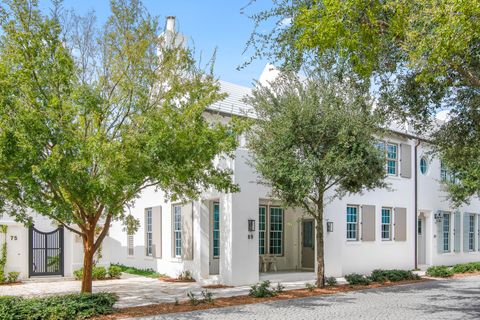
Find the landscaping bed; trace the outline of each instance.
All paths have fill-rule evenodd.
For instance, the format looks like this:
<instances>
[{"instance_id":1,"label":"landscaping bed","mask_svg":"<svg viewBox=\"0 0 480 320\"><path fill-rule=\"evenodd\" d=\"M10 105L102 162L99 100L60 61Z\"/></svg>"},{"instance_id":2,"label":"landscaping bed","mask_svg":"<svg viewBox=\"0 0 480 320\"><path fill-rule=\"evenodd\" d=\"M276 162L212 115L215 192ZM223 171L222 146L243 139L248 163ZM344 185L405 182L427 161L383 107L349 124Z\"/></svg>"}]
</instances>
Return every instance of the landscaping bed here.
<instances>
[{"instance_id":1,"label":"landscaping bed","mask_svg":"<svg viewBox=\"0 0 480 320\"><path fill-rule=\"evenodd\" d=\"M84 319L113 312L113 306L118 299L117 295L110 293L96 293L92 294L78 294L60 295L48 297L34 298L27 298L7 296L0 297L0 319L11 320L21 319L66 320Z\"/></svg>"},{"instance_id":2,"label":"landscaping bed","mask_svg":"<svg viewBox=\"0 0 480 320\"><path fill-rule=\"evenodd\" d=\"M111 314L94 318L100 320L123 319L133 317L140 317L156 315L209 309L259 303L271 301L285 300L325 295L361 290L399 285L429 281L428 279L422 279L418 280L407 280L395 282L373 283L366 285L350 285L346 284L342 285L330 286L323 288L309 288L289 290L280 292L273 296L262 298L257 298L247 295L228 297L215 298L209 303L202 303L194 305L189 301L183 301L168 303L163 303L137 307L129 307L116 310L116 312Z\"/></svg>"},{"instance_id":3,"label":"landscaping bed","mask_svg":"<svg viewBox=\"0 0 480 320\"><path fill-rule=\"evenodd\" d=\"M476 275L480 274L480 262L472 262L468 263L459 264L452 266L448 266L442 265L429 267L426 272L426 276L437 278L448 278L452 277L455 278L459 278L464 277L470 275Z\"/></svg>"}]
</instances>

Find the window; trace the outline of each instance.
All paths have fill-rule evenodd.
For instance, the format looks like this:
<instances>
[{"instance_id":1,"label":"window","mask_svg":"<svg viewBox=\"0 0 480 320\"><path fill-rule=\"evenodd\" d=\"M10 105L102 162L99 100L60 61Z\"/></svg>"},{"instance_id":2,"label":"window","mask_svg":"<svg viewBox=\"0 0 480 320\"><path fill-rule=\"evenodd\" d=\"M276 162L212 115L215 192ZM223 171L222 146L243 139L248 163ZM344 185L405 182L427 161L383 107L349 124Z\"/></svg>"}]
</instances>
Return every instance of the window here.
<instances>
[{"instance_id":1,"label":"window","mask_svg":"<svg viewBox=\"0 0 480 320\"><path fill-rule=\"evenodd\" d=\"M450 250L450 214L448 213L444 213L443 216L443 251L445 252L449 252Z\"/></svg>"},{"instance_id":2,"label":"window","mask_svg":"<svg viewBox=\"0 0 480 320\"><path fill-rule=\"evenodd\" d=\"M420 237L422 234L422 219L418 219L417 222L417 233Z\"/></svg>"},{"instance_id":3,"label":"window","mask_svg":"<svg viewBox=\"0 0 480 320\"><path fill-rule=\"evenodd\" d=\"M214 203L213 206L213 256L214 258L218 258L220 254L220 231L219 226L220 220L219 213L220 215L219 208L219 203Z\"/></svg>"},{"instance_id":4,"label":"window","mask_svg":"<svg viewBox=\"0 0 480 320\"><path fill-rule=\"evenodd\" d=\"M181 207L180 205L176 205L174 206L173 207L173 233L174 253L174 257L181 257L182 253L182 226L181 211Z\"/></svg>"},{"instance_id":5,"label":"window","mask_svg":"<svg viewBox=\"0 0 480 320\"><path fill-rule=\"evenodd\" d=\"M455 183L457 182L457 179L454 173L450 170L447 167L442 160L440 163L440 177L442 182L446 182Z\"/></svg>"},{"instance_id":6,"label":"window","mask_svg":"<svg viewBox=\"0 0 480 320\"><path fill-rule=\"evenodd\" d=\"M358 207L356 206L347 206L347 215L346 219L347 223L346 227L346 232L347 240L354 240L354 241L358 240Z\"/></svg>"},{"instance_id":7,"label":"window","mask_svg":"<svg viewBox=\"0 0 480 320\"><path fill-rule=\"evenodd\" d=\"M388 143L387 146L387 173L390 175L397 175L397 169L398 155L397 148L398 148L396 144L392 144Z\"/></svg>"},{"instance_id":8,"label":"window","mask_svg":"<svg viewBox=\"0 0 480 320\"><path fill-rule=\"evenodd\" d=\"M386 170L387 174L392 175L397 175L398 173L398 146L397 144L382 142L384 141L377 141L375 145L375 147L383 153L385 154L386 160Z\"/></svg>"},{"instance_id":9,"label":"window","mask_svg":"<svg viewBox=\"0 0 480 320\"><path fill-rule=\"evenodd\" d=\"M146 223L145 221L146 229L146 255L148 256L152 256L153 254L152 244L153 242L153 237L152 230L153 232L152 219L152 208L147 208L146 211Z\"/></svg>"},{"instance_id":10,"label":"window","mask_svg":"<svg viewBox=\"0 0 480 320\"><path fill-rule=\"evenodd\" d=\"M472 214L468 216L469 220L468 241L468 250L470 251L474 251L475 249L475 216Z\"/></svg>"},{"instance_id":11,"label":"window","mask_svg":"<svg viewBox=\"0 0 480 320\"><path fill-rule=\"evenodd\" d=\"M425 156L423 156L420 160L420 171L424 176L427 172L428 168L428 162Z\"/></svg>"},{"instance_id":12,"label":"window","mask_svg":"<svg viewBox=\"0 0 480 320\"><path fill-rule=\"evenodd\" d=\"M129 257L134 255L134 236L132 235L127 235L127 249Z\"/></svg>"},{"instance_id":13,"label":"window","mask_svg":"<svg viewBox=\"0 0 480 320\"><path fill-rule=\"evenodd\" d=\"M381 236L382 240L391 240L391 231L392 227L391 220L391 214L392 210L389 208L382 208L381 231Z\"/></svg>"},{"instance_id":14,"label":"window","mask_svg":"<svg viewBox=\"0 0 480 320\"><path fill-rule=\"evenodd\" d=\"M259 209L259 254L261 255L265 254L266 240L266 206L260 206Z\"/></svg>"},{"instance_id":15,"label":"window","mask_svg":"<svg viewBox=\"0 0 480 320\"><path fill-rule=\"evenodd\" d=\"M270 224L269 253L275 255L283 255L283 209L276 207L270 207Z\"/></svg>"},{"instance_id":16,"label":"window","mask_svg":"<svg viewBox=\"0 0 480 320\"><path fill-rule=\"evenodd\" d=\"M283 208L277 207L263 206L259 206L259 254L283 255L283 243L284 221L284 212ZM267 212L269 213L267 217Z\"/></svg>"}]
</instances>

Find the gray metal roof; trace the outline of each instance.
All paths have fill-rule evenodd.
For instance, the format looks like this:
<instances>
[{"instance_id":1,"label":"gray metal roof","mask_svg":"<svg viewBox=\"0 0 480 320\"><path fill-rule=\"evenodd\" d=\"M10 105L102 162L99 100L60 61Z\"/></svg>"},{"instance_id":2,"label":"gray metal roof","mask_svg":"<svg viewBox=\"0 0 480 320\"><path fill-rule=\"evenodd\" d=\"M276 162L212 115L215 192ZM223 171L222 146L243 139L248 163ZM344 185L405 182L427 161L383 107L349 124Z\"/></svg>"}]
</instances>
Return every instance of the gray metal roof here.
<instances>
[{"instance_id":1,"label":"gray metal roof","mask_svg":"<svg viewBox=\"0 0 480 320\"><path fill-rule=\"evenodd\" d=\"M247 87L220 80L219 81L220 87L220 91L229 95L221 101L219 101L208 107L207 109L229 115L236 115L243 116L254 117L254 112L252 107L248 105L243 101L245 97L251 93L251 89Z\"/></svg>"}]
</instances>

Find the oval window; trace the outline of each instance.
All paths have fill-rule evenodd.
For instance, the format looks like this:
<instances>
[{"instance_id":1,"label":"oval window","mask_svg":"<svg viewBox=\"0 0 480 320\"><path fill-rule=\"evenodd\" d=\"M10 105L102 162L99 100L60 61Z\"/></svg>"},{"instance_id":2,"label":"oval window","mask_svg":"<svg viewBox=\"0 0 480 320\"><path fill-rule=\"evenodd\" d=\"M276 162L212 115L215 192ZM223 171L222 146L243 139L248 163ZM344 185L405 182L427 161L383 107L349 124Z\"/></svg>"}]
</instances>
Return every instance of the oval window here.
<instances>
[{"instance_id":1,"label":"oval window","mask_svg":"<svg viewBox=\"0 0 480 320\"><path fill-rule=\"evenodd\" d=\"M420 160L420 170L423 175L425 175L427 173L428 167L428 162L426 158L426 157L423 156Z\"/></svg>"}]
</instances>

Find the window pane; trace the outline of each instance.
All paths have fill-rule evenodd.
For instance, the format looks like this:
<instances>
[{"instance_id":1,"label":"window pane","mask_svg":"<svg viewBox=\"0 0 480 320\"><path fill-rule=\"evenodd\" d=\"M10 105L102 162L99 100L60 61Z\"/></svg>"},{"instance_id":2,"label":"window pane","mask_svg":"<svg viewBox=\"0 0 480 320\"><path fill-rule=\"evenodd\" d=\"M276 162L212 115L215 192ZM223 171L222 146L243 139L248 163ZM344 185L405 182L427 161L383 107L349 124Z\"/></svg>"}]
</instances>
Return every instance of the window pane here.
<instances>
[{"instance_id":1,"label":"window pane","mask_svg":"<svg viewBox=\"0 0 480 320\"><path fill-rule=\"evenodd\" d=\"M181 206L177 205L179 206L174 206L174 213L173 217L174 223L174 256L176 257L180 257L182 253L182 236L181 229L182 231L181 211Z\"/></svg>"},{"instance_id":2,"label":"window pane","mask_svg":"<svg viewBox=\"0 0 480 320\"><path fill-rule=\"evenodd\" d=\"M382 208L381 227L381 232L382 240L391 240L391 209L387 208Z\"/></svg>"},{"instance_id":3,"label":"window pane","mask_svg":"<svg viewBox=\"0 0 480 320\"><path fill-rule=\"evenodd\" d=\"M270 224L269 222L270 229L269 254L282 255L283 251L283 209L279 208L271 207L270 210Z\"/></svg>"},{"instance_id":4,"label":"window pane","mask_svg":"<svg viewBox=\"0 0 480 320\"><path fill-rule=\"evenodd\" d=\"M219 203L214 203L213 208L213 256L215 257L219 257L220 251L219 252L220 246L220 242L219 217Z\"/></svg>"},{"instance_id":5,"label":"window pane","mask_svg":"<svg viewBox=\"0 0 480 320\"><path fill-rule=\"evenodd\" d=\"M450 214L446 213L443 216L443 248L445 252L451 251L450 250L450 245L449 247L450 241Z\"/></svg>"},{"instance_id":6,"label":"window pane","mask_svg":"<svg viewBox=\"0 0 480 320\"><path fill-rule=\"evenodd\" d=\"M153 239L152 232L153 228L152 223L152 209L147 207L146 212L146 255L150 257L153 253L152 247Z\"/></svg>"},{"instance_id":7,"label":"window pane","mask_svg":"<svg viewBox=\"0 0 480 320\"><path fill-rule=\"evenodd\" d=\"M264 253L265 255L265 250L266 242L265 244L266 238L265 240L266 232L266 207L262 206L260 207L259 208L259 254L263 255Z\"/></svg>"},{"instance_id":8,"label":"window pane","mask_svg":"<svg viewBox=\"0 0 480 320\"><path fill-rule=\"evenodd\" d=\"M357 223L358 217L357 213L358 211L357 207L349 206L347 208L347 222L346 229L347 235L347 240L357 240Z\"/></svg>"}]
</instances>

